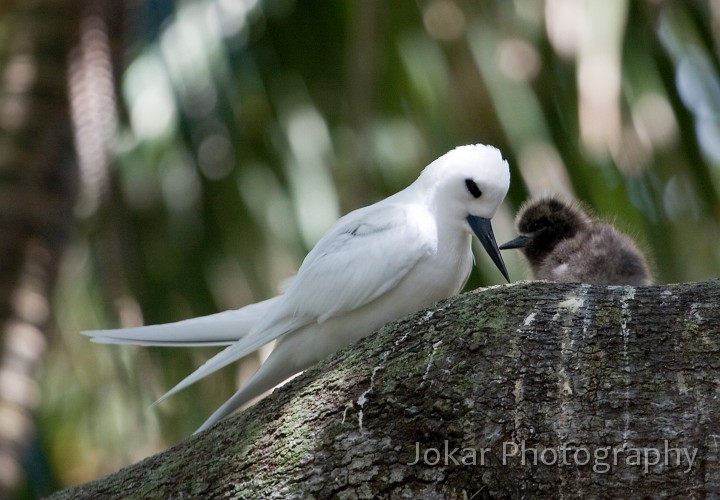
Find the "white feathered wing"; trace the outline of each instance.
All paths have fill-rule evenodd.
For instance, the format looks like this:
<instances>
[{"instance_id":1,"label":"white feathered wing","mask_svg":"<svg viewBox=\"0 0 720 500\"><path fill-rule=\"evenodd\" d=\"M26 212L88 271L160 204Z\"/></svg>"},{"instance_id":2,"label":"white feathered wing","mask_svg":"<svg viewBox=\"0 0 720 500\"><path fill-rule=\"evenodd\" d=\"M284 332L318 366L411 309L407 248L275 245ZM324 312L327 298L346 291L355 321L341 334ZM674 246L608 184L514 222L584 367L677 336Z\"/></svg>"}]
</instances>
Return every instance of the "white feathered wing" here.
<instances>
[{"instance_id":1,"label":"white feathered wing","mask_svg":"<svg viewBox=\"0 0 720 500\"><path fill-rule=\"evenodd\" d=\"M310 252L284 295L280 296L266 316L258 321L247 335L216 355L161 397L158 402L279 337L290 334L307 325L317 324L355 310L381 298L400 282L422 258L434 249L435 239L427 233L426 217L416 213L405 204L383 203L360 209L341 218ZM293 366L293 373L285 374L282 369L273 371L264 366L229 400L208 419L198 431L206 429L254 397L261 394L294 373L308 366ZM377 265L368 267L369 261Z\"/></svg>"}]
</instances>

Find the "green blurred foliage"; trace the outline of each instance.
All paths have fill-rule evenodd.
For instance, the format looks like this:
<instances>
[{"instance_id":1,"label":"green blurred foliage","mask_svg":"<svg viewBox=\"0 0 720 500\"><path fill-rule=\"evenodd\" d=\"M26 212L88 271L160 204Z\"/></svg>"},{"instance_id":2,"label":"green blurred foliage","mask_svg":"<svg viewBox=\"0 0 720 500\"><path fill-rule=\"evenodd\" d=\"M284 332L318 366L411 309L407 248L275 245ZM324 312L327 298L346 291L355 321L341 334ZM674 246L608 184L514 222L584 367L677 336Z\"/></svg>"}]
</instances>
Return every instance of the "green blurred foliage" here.
<instances>
[{"instance_id":1,"label":"green blurred foliage","mask_svg":"<svg viewBox=\"0 0 720 500\"><path fill-rule=\"evenodd\" d=\"M285 0L157 0L138 12L137 31L121 86L124 112L114 147L118 158L101 210L78 208L83 219L66 260L55 298L58 335L44 371L39 421L41 438L61 486L88 481L165 448L189 435L234 389L259 361L255 358L211 377L154 408L149 404L212 354L212 349L187 350L92 345L77 333L81 330L173 321L240 306L277 294L283 279L294 273L308 249L341 214L405 188L428 162L459 144L478 142L498 145L511 163L512 189L494 224L498 241L513 237L512 216L526 197L555 191L577 198L639 239L651 254L658 282L701 280L719 276L720 77L717 2L526 0L431 0L416 2ZM501 276L480 251L469 288L502 282ZM512 279L525 277L522 261L513 252L505 254Z\"/></svg>"}]
</instances>

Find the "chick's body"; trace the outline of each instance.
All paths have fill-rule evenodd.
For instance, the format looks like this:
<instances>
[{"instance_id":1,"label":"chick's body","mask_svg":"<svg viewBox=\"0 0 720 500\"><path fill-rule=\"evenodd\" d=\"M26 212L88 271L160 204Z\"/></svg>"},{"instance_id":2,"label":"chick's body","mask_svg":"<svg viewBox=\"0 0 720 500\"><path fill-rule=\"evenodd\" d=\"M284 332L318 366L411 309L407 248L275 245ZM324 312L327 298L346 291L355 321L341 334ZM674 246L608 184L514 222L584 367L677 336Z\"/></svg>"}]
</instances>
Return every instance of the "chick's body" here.
<instances>
[{"instance_id":1,"label":"chick's body","mask_svg":"<svg viewBox=\"0 0 720 500\"><path fill-rule=\"evenodd\" d=\"M562 282L578 282L605 285L624 285L643 286L652 284L652 277L644 255L632 239L615 229L612 225L592 219L579 206L551 197L529 202L521 208L517 218L517 226L521 236L512 241L500 246L501 249L520 248L528 260L534 279Z\"/></svg>"}]
</instances>

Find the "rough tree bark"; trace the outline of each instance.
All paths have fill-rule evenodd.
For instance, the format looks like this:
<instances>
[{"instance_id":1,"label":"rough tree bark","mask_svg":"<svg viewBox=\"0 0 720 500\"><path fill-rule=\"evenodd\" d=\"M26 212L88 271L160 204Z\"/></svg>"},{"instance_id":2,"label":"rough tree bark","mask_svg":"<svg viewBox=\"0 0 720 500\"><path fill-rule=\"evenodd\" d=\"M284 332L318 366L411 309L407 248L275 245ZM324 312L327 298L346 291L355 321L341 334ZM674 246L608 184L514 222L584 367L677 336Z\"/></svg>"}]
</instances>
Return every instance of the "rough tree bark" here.
<instances>
[{"instance_id":1,"label":"rough tree bark","mask_svg":"<svg viewBox=\"0 0 720 500\"><path fill-rule=\"evenodd\" d=\"M386 327L373 336L315 366L254 407L177 446L97 481L58 493L52 498L361 498L622 497L643 495L694 498L720 495L720 466L718 462L720 398L720 280L706 282L639 288L529 282L481 290L451 299Z\"/></svg>"}]
</instances>

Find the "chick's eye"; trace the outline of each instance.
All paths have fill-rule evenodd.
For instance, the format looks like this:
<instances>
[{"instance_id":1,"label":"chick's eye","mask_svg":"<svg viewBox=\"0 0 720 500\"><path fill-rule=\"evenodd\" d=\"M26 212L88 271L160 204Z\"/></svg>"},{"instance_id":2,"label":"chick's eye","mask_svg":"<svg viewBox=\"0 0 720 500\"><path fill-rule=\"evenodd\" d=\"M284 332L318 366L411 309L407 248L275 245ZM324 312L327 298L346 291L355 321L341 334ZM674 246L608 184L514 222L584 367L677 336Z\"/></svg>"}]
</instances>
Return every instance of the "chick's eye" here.
<instances>
[{"instance_id":1,"label":"chick's eye","mask_svg":"<svg viewBox=\"0 0 720 500\"><path fill-rule=\"evenodd\" d=\"M535 232L550 226L551 224L550 220L546 217L541 217L541 218L533 222L530 227L530 232Z\"/></svg>"},{"instance_id":2,"label":"chick's eye","mask_svg":"<svg viewBox=\"0 0 720 500\"><path fill-rule=\"evenodd\" d=\"M475 182L471 179L466 179L465 182L467 188L471 195L475 198L479 198L482 194L481 190L480 190Z\"/></svg>"}]
</instances>

